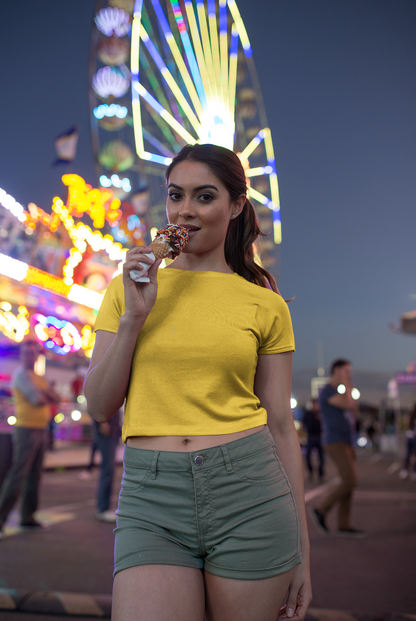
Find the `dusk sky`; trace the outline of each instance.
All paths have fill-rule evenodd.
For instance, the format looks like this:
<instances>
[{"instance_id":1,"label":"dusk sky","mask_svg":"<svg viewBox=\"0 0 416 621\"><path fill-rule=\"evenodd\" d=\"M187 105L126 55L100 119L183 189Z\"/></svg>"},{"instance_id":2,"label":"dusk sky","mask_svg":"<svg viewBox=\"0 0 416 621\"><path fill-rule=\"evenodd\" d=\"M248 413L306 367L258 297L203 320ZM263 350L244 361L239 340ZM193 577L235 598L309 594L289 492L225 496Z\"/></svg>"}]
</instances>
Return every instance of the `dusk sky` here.
<instances>
[{"instance_id":1,"label":"dusk sky","mask_svg":"<svg viewBox=\"0 0 416 621\"><path fill-rule=\"evenodd\" d=\"M284 298L297 297L290 305L298 347L294 359L294 374L317 368L316 341L322 341L326 368L334 357L348 357L358 370L392 375L416 358L416 338L394 334L388 323L398 323L401 313L416 308L416 77L416 3L412 0L237 0L251 43L274 144L280 188L283 233L280 286ZM65 194L59 175L66 171L50 166L55 157L54 139L77 122L81 125L78 152L72 169L96 187L98 183L94 168L89 126L88 71L90 38L96 1L44 2L23 1L3 3L0 22L1 80L0 186L24 205L32 201L49 212L53 196Z\"/></svg>"}]
</instances>

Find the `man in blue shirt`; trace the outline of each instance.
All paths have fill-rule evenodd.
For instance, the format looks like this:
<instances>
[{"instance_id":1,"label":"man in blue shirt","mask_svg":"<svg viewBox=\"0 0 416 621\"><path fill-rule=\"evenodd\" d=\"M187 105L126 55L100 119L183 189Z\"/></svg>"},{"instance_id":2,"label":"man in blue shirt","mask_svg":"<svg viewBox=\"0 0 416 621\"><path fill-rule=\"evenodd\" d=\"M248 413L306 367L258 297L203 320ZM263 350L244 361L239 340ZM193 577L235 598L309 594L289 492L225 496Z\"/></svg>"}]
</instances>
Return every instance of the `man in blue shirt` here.
<instances>
[{"instance_id":1,"label":"man in blue shirt","mask_svg":"<svg viewBox=\"0 0 416 621\"><path fill-rule=\"evenodd\" d=\"M338 535L359 538L363 538L365 533L352 527L350 521L351 503L353 491L357 484L357 474L355 462L355 452L353 442L353 426L355 418L358 413L358 405L351 395L352 387L352 370L350 362L344 359L338 359L332 363L329 383L324 386L319 395L320 408L324 426L324 432L323 441L326 453L331 457L337 467L341 481L318 506L313 509L312 516L317 527L324 533L328 534L329 530L326 524L326 515L334 506L338 504Z\"/></svg>"}]
</instances>

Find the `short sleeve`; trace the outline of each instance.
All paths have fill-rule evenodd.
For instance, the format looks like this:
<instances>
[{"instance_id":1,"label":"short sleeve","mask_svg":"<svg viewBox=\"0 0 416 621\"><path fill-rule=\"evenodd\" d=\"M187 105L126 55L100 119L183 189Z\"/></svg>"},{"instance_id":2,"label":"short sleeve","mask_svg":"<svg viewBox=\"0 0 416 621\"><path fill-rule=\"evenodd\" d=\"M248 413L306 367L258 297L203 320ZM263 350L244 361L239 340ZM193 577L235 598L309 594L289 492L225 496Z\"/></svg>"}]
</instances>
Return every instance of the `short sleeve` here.
<instances>
[{"instance_id":1,"label":"short sleeve","mask_svg":"<svg viewBox=\"0 0 416 621\"><path fill-rule=\"evenodd\" d=\"M269 291L267 297L259 310L258 317L260 325L261 342L258 352L260 354L273 354L286 352L295 350L295 344L291 318L287 303L283 299L280 295L272 291Z\"/></svg>"},{"instance_id":2,"label":"short sleeve","mask_svg":"<svg viewBox=\"0 0 416 621\"><path fill-rule=\"evenodd\" d=\"M321 390L319 394L319 398L321 403L326 403L330 397L331 398L333 395L337 394L337 390L332 386L330 384L326 384Z\"/></svg>"},{"instance_id":3,"label":"short sleeve","mask_svg":"<svg viewBox=\"0 0 416 621\"><path fill-rule=\"evenodd\" d=\"M111 281L105 294L96 319L94 327L94 331L101 330L116 333L118 329L120 318L124 312L125 308L124 293L124 289L122 279L122 275L119 275Z\"/></svg>"}]
</instances>

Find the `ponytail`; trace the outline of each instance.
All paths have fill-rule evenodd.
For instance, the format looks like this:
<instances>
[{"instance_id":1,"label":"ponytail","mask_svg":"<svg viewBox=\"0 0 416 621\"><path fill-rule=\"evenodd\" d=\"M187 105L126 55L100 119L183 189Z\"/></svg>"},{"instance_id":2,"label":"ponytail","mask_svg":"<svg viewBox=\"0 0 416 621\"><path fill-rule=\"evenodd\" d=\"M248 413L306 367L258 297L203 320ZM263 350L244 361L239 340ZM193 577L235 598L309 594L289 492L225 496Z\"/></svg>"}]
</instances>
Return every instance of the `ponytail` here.
<instances>
[{"instance_id":1,"label":"ponytail","mask_svg":"<svg viewBox=\"0 0 416 621\"><path fill-rule=\"evenodd\" d=\"M261 231L255 210L249 199L247 199L242 211L235 220L230 220L230 222L225 241L225 258L228 265L238 274L250 282L271 289L280 295L275 279L268 271L254 261L254 245L259 236L265 237L267 235Z\"/></svg>"}]
</instances>

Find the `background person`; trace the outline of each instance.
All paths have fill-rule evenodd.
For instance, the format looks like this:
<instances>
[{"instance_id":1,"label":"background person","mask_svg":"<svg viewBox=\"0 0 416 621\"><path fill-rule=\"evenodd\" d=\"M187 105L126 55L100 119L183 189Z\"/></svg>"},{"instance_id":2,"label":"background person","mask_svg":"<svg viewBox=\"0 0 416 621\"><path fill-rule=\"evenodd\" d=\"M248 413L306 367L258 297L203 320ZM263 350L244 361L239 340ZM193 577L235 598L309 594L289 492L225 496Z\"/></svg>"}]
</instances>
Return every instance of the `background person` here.
<instances>
[{"instance_id":1,"label":"background person","mask_svg":"<svg viewBox=\"0 0 416 621\"><path fill-rule=\"evenodd\" d=\"M416 403L410 415L407 428L405 433L406 441L406 452L403 464L403 467L399 474L400 479L405 479L409 476L410 464L412 456L413 455L414 462L413 465L413 470L410 475L411 480L416 480Z\"/></svg>"},{"instance_id":2,"label":"background person","mask_svg":"<svg viewBox=\"0 0 416 621\"><path fill-rule=\"evenodd\" d=\"M353 442L354 430L353 432L354 421L358 413L357 402L351 397L352 383L352 368L350 362L344 359L338 359L332 363L330 373L330 380L322 389L319 396L320 409L324 423L324 441L325 450L336 465L341 481L312 512L315 523L322 532L330 533L326 523L326 515L334 506L338 504L338 535L360 538L364 537L366 533L351 526L351 504L353 491L358 481L355 461L356 457ZM341 385L345 386L345 394L340 394L337 389ZM350 418L354 412L354 419Z\"/></svg>"},{"instance_id":3,"label":"background person","mask_svg":"<svg viewBox=\"0 0 416 621\"><path fill-rule=\"evenodd\" d=\"M319 403L317 399L312 399L311 407L305 411L302 420L303 426L307 433L306 458L307 467L309 472L309 478L312 482L313 476L313 468L311 460L312 451L315 450L318 454L319 463L318 472L320 481L322 481L324 476L324 453L321 440L322 433L321 418L319 408Z\"/></svg>"},{"instance_id":4,"label":"background person","mask_svg":"<svg viewBox=\"0 0 416 621\"><path fill-rule=\"evenodd\" d=\"M98 490L97 507L96 517L99 521L114 523L116 520L116 514L110 510L111 495L114 475L116 450L118 442L121 436L120 417L120 411L117 411L108 421L100 423L93 421L94 429L94 442L102 457Z\"/></svg>"},{"instance_id":5,"label":"background person","mask_svg":"<svg viewBox=\"0 0 416 621\"><path fill-rule=\"evenodd\" d=\"M23 485L21 516L21 526L32 529L40 528L41 524L35 520L34 514L37 509L39 487L42 469L44 452L47 444L47 429L50 419L50 403L59 402L59 396L50 386L46 379L35 374L34 369L39 353L37 341L28 340L22 343L20 347L21 366L17 369L12 379L12 393L15 400L15 413L17 420L14 431L13 440L13 453L12 464L3 483L0 494L0 536L7 518L19 496Z\"/></svg>"},{"instance_id":6,"label":"background person","mask_svg":"<svg viewBox=\"0 0 416 621\"><path fill-rule=\"evenodd\" d=\"M247 198L246 174L236 153L214 145L185 146L167 169L167 221L194 229L188 244L171 266L157 272L161 261L152 261L145 246L128 251L122 274L111 281L96 321L96 341L84 389L90 414L99 422L107 421L126 399L123 439L126 443L116 531L113 621L167 619L181 621L208 621L276 621L282 601L289 587L286 613L297 620L304 619L311 597L309 550L304 504L302 459L290 405L293 338L289 312L271 275L253 261L253 243L260 233L255 211ZM138 269L138 261L150 264L148 284L133 282L128 272Z\"/></svg>"}]
</instances>

